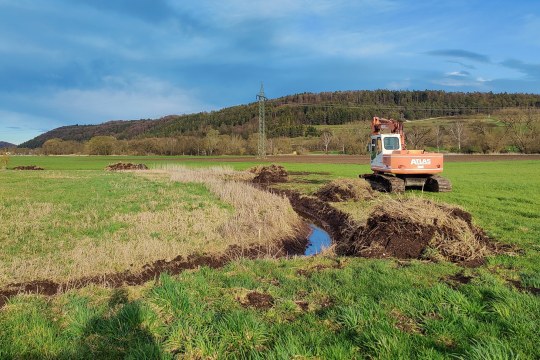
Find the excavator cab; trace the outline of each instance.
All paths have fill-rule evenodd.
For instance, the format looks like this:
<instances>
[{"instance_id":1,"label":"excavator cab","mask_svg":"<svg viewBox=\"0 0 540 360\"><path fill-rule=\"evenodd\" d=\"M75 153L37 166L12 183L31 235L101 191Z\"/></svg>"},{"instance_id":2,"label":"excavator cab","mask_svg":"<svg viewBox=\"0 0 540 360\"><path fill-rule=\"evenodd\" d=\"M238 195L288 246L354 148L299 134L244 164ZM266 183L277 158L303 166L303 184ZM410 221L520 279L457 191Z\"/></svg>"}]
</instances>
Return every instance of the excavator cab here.
<instances>
[{"instance_id":1,"label":"excavator cab","mask_svg":"<svg viewBox=\"0 0 540 360\"><path fill-rule=\"evenodd\" d=\"M379 167L383 167L383 155L387 155L392 153L393 151L397 151L402 150L400 136L396 134L381 134L377 135L371 135L371 141L368 145L368 150L370 154L371 166Z\"/></svg>"}]
</instances>

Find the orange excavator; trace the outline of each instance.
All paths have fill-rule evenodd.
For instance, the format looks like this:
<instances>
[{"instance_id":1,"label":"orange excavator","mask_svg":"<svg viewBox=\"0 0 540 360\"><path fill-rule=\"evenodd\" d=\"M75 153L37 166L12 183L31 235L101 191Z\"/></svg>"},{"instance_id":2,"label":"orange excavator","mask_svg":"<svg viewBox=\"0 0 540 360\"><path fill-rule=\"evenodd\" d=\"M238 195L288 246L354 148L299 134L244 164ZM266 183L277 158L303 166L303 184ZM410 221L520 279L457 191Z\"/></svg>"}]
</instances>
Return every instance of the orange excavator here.
<instances>
[{"instance_id":1,"label":"orange excavator","mask_svg":"<svg viewBox=\"0 0 540 360\"><path fill-rule=\"evenodd\" d=\"M387 192L402 192L407 188L420 188L427 191L438 192L449 192L452 188L450 181L438 175L443 171L443 154L430 152L422 150L406 150L405 137L403 126L403 121L374 117L371 124L371 134L368 149L371 159L372 174L359 175L368 181L374 189ZM388 130L383 135L383 130Z\"/></svg>"}]
</instances>

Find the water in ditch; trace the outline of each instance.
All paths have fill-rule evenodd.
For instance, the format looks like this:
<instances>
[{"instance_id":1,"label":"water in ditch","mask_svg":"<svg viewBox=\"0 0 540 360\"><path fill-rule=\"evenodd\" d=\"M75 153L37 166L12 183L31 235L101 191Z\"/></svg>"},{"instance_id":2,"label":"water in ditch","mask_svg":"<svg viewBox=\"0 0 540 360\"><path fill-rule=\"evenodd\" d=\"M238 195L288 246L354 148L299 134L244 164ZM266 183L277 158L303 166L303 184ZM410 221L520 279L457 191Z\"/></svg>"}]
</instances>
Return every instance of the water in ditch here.
<instances>
[{"instance_id":1,"label":"water in ditch","mask_svg":"<svg viewBox=\"0 0 540 360\"><path fill-rule=\"evenodd\" d=\"M308 238L308 245L305 251L304 255L308 256L315 255L319 253L324 249L329 247L331 244L331 239L328 233L322 229L313 224L309 224L310 228L312 229L311 233Z\"/></svg>"}]
</instances>

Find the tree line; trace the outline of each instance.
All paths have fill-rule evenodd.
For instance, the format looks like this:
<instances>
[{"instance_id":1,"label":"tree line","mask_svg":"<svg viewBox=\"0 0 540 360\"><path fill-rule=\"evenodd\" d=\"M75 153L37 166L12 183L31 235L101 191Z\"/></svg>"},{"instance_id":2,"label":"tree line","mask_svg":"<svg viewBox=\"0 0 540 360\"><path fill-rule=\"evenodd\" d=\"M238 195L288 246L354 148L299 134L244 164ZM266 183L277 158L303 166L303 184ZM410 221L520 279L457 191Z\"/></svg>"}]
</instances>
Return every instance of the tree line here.
<instances>
[{"instance_id":1,"label":"tree line","mask_svg":"<svg viewBox=\"0 0 540 360\"><path fill-rule=\"evenodd\" d=\"M422 121L405 122L406 141L408 149L427 149L439 151L463 153L499 153L503 152L540 153L540 110L512 108L495 111L492 115L485 116L445 118L445 122L431 119L427 125ZM40 148L35 149L21 148L11 149L13 153L54 155L71 154L106 155L200 155L204 156L225 155L256 155L258 150L258 135L255 131L245 137L239 134L224 134L218 129L208 126L202 134L181 135L162 137L148 137L132 139L118 139L114 136L104 135L95 136L87 141L64 140L59 138L48 139ZM314 152L337 152L345 154L365 154L370 130L370 121L365 120L342 126L310 126L309 131L300 131L289 136L270 130L266 146L269 154L284 154Z\"/></svg>"}]
</instances>

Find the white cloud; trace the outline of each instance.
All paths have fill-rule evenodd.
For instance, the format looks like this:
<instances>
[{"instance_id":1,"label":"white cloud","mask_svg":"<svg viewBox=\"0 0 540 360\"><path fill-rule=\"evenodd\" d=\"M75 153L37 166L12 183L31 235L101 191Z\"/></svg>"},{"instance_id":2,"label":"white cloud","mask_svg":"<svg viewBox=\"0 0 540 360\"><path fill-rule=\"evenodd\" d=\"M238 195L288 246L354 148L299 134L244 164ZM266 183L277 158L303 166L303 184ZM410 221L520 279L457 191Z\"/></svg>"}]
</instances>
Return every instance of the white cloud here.
<instances>
[{"instance_id":1,"label":"white cloud","mask_svg":"<svg viewBox=\"0 0 540 360\"><path fill-rule=\"evenodd\" d=\"M190 113L210 109L209 105L205 104L198 99L196 91L182 89L160 80L143 77L135 77L130 78L109 76L103 79L103 86L96 89L71 89L61 90L50 95L36 100L41 106L64 114L63 118L70 118L73 122L82 121L95 123L110 120L122 119L157 118L165 115L174 114Z\"/></svg>"},{"instance_id":2,"label":"white cloud","mask_svg":"<svg viewBox=\"0 0 540 360\"><path fill-rule=\"evenodd\" d=\"M444 75L448 76L461 77L466 77L470 75L470 73L465 71L451 71L453 72L448 72Z\"/></svg>"}]
</instances>

